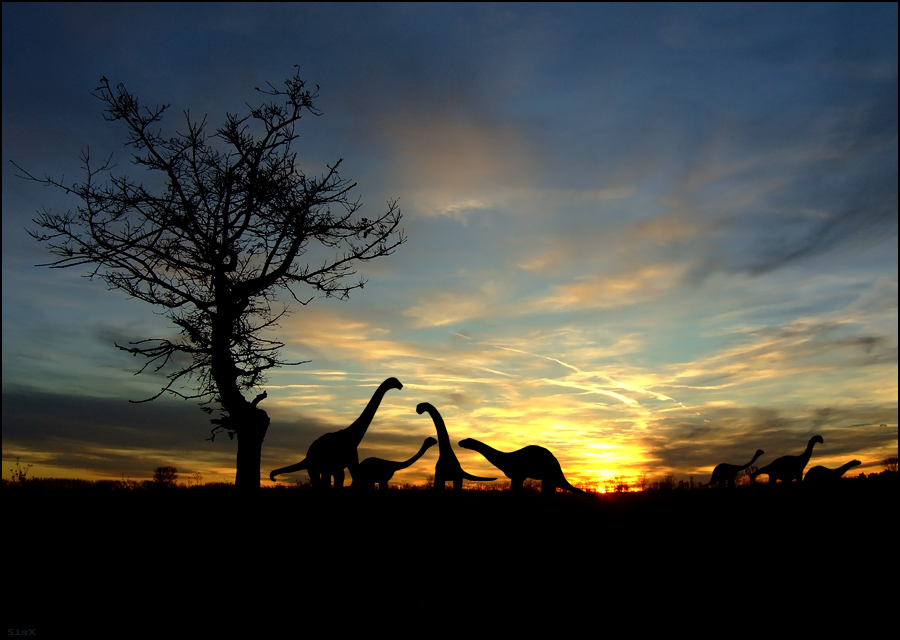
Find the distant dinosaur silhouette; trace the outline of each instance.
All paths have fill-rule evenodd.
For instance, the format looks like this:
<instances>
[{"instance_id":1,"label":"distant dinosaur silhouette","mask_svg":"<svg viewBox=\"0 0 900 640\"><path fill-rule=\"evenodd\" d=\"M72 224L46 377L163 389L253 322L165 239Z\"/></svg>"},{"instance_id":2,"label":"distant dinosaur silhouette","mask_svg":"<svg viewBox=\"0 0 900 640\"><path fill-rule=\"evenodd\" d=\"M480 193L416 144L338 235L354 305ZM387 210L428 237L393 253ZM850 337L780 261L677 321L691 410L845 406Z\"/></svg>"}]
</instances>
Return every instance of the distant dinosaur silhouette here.
<instances>
[{"instance_id":1,"label":"distant dinosaur silhouette","mask_svg":"<svg viewBox=\"0 0 900 640\"><path fill-rule=\"evenodd\" d=\"M343 487L344 468L349 468L352 476L358 465L357 448L372 420L386 392L391 389L402 390L402 384L394 377L385 380L377 389L360 416L348 427L342 430L322 435L310 445L305 460L290 466L273 470L270 474L270 479L275 482L275 476L304 469L308 471L311 482L314 487L328 488L333 475L335 488Z\"/></svg>"},{"instance_id":2,"label":"distant dinosaur silhouette","mask_svg":"<svg viewBox=\"0 0 900 640\"><path fill-rule=\"evenodd\" d=\"M497 479L476 476L469 474L463 470L451 446L448 433L443 420L437 409L429 403L423 402L417 406L416 410L419 415L427 411L432 418L438 435L439 457L435 468L434 489L441 492L444 488L444 482L452 480L454 491L461 491L463 478L475 481L491 481Z\"/></svg>"},{"instance_id":3,"label":"distant dinosaur silhouette","mask_svg":"<svg viewBox=\"0 0 900 640\"><path fill-rule=\"evenodd\" d=\"M725 463L721 463L714 468L711 479L705 486L709 487L715 483L721 488L728 487L733 488L735 484L735 479L738 473L750 467L760 456L764 454L764 450L758 449L751 461L742 466Z\"/></svg>"},{"instance_id":4,"label":"distant dinosaur silhouette","mask_svg":"<svg viewBox=\"0 0 900 640\"><path fill-rule=\"evenodd\" d=\"M851 468L862 463L858 460L853 460L835 469L827 468L823 466L816 466L810 469L806 474L803 482L810 482L814 484L829 484L835 482L840 478Z\"/></svg>"},{"instance_id":5,"label":"distant dinosaur silhouette","mask_svg":"<svg viewBox=\"0 0 900 640\"><path fill-rule=\"evenodd\" d=\"M542 493L554 493L557 487L583 495L589 494L571 485L565 478L558 460L548 449L533 444L512 452L502 452L474 439L468 438L459 442L460 447L478 452L499 469L511 480L510 492L521 492L526 478L539 479L542 484Z\"/></svg>"},{"instance_id":6,"label":"distant dinosaur silhouette","mask_svg":"<svg viewBox=\"0 0 900 640\"><path fill-rule=\"evenodd\" d=\"M360 462L353 473L352 487L364 490L372 490L377 483L381 491L386 491L388 487L388 482L397 471L407 468L413 464L432 446L438 443L434 437L427 437L420 449L414 456L403 462L392 461L374 457L368 458Z\"/></svg>"},{"instance_id":7,"label":"distant dinosaur silhouette","mask_svg":"<svg viewBox=\"0 0 900 640\"><path fill-rule=\"evenodd\" d=\"M793 456L783 456L776 459L768 465L757 470L750 475L751 482L755 482L755 478L759 475L769 475L769 483L774 483L779 479L786 484L794 480L801 482L804 470L811 456L813 448L816 443L823 444L825 440L817 434L810 439L805 450L801 455Z\"/></svg>"}]
</instances>

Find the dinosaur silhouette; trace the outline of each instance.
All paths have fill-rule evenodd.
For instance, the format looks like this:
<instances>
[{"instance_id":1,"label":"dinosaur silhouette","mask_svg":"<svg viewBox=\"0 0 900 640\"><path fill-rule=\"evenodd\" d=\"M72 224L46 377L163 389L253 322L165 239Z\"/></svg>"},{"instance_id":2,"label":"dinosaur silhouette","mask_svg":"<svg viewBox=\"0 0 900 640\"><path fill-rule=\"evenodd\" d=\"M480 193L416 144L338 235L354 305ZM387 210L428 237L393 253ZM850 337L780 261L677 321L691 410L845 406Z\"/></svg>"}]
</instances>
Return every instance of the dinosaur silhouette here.
<instances>
[{"instance_id":1,"label":"dinosaur silhouette","mask_svg":"<svg viewBox=\"0 0 900 640\"><path fill-rule=\"evenodd\" d=\"M353 473L353 480L351 486L358 489L369 490L374 489L374 485L378 483L380 491L386 491L388 487L388 482L397 471L407 468L413 464L432 446L438 443L434 437L427 437L419 451L411 458L403 462L392 461L374 457L368 458L360 462Z\"/></svg>"},{"instance_id":2,"label":"dinosaur silhouette","mask_svg":"<svg viewBox=\"0 0 900 640\"><path fill-rule=\"evenodd\" d=\"M542 483L542 493L555 493L557 487L583 495L589 494L573 486L565 479L559 462L549 450L541 446L531 445L512 452L502 452L474 439L468 438L459 442L460 447L478 452L499 469L511 480L511 492L521 493L525 478L539 479Z\"/></svg>"},{"instance_id":3,"label":"dinosaur silhouette","mask_svg":"<svg viewBox=\"0 0 900 640\"><path fill-rule=\"evenodd\" d=\"M779 479L785 483L789 483L796 479L799 483L802 480L803 472L811 456L813 448L816 443L824 444L824 440L821 436L817 435L810 439L805 450L801 455L793 456L783 456L776 459L768 465L757 470L750 475L751 482L755 482L755 478L759 475L763 474L769 476L769 483L774 483Z\"/></svg>"},{"instance_id":4,"label":"dinosaur silhouette","mask_svg":"<svg viewBox=\"0 0 900 640\"><path fill-rule=\"evenodd\" d=\"M432 418L438 435L439 457L435 468L434 487L435 491L442 491L446 481L452 481L454 492L461 491L463 478L475 481L492 481L497 478L480 477L469 474L463 470L451 446L448 433L443 420L437 409L429 403L423 402L417 406L416 410L419 415L427 411Z\"/></svg>"},{"instance_id":5,"label":"dinosaur silhouette","mask_svg":"<svg viewBox=\"0 0 900 640\"><path fill-rule=\"evenodd\" d=\"M307 469L313 488L328 488L333 475L335 489L343 487L344 469L348 467L352 476L358 465L358 457L357 448L372 420L386 392L391 389L402 390L402 385L396 378L392 377L382 382L357 420L343 430L322 435L311 444L303 461L296 464L274 470L270 474L270 479L275 482L275 476L300 470Z\"/></svg>"},{"instance_id":6,"label":"dinosaur silhouette","mask_svg":"<svg viewBox=\"0 0 900 640\"><path fill-rule=\"evenodd\" d=\"M733 488L735 484L735 479L738 473L750 467L760 456L764 454L764 450L758 449L751 461L742 466L725 463L721 463L714 468L711 479L705 486L708 487L716 483L721 488L727 487Z\"/></svg>"},{"instance_id":7,"label":"dinosaur silhouette","mask_svg":"<svg viewBox=\"0 0 900 640\"><path fill-rule=\"evenodd\" d=\"M858 460L853 460L835 469L827 468L823 466L816 466L808 470L804 479L804 483L809 482L816 484L830 484L835 482L840 478L851 468L862 463Z\"/></svg>"}]
</instances>

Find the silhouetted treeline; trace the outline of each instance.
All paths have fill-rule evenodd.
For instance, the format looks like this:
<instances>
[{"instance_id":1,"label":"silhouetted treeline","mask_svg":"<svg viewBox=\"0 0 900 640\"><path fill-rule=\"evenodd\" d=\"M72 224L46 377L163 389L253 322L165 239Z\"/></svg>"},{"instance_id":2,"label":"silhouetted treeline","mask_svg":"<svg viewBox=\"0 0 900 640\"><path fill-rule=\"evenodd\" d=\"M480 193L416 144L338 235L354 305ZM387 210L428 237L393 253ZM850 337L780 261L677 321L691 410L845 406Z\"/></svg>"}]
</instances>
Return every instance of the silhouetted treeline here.
<instances>
[{"instance_id":1,"label":"silhouetted treeline","mask_svg":"<svg viewBox=\"0 0 900 640\"><path fill-rule=\"evenodd\" d=\"M158 467L152 480L89 480L79 479L26 477L10 480L2 479L2 489L7 490L26 489L30 491L43 491L126 492L164 489L174 491L226 491L235 485L231 483L203 483L198 478L184 482L176 482L175 468L171 467ZM638 482L631 484L618 477L603 484L604 491L600 492L587 485L577 485L593 495L606 495L643 492L699 490L705 487L691 476L686 479L677 479L671 475L652 481L645 480L643 491ZM842 487L852 483L859 485L897 482L900 473L889 468L879 472L839 478ZM497 480L490 482L466 482L463 487L467 492L501 493L510 491L510 481ZM313 488L312 483L306 479L264 487L265 491L307 491ZM408 492L429 491L433 490L433 476L428 476L423 484L395 484L390 486L390 492ZM766 484L753 485L745 478L755 469L751 467L738 478L737 489L750 490L765 490ZM534 493L541 493L541 481L528 478L524 483L524 491ZM345 487L347 494L353 491Z\"/></svg>"},{"instance_id":2,"label":"silhouetted treeline","mask_svg":"<svg viewBox=\"0 0 900 640\"><path fill-rule=\"evenodd\" d=\"M23 481L2 480L2 486L4 490L46 491L79 491L95 493L155 491L162 489L174 491L178 490L219 489L234 487L233 483L177 483L163 479L156 478L152 480L133 480L129 479L115 480L94 480L55 478L30 478Z\"/></svg>"}]
</instances>

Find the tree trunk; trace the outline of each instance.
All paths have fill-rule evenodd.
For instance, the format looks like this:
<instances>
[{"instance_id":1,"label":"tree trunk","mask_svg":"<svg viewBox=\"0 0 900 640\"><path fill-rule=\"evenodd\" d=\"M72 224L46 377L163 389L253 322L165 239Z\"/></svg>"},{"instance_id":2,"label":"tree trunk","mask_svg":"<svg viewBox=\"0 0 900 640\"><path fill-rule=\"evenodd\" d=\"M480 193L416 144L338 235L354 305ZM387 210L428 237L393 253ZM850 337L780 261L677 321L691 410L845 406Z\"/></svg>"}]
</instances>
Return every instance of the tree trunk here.
<instances>
[{"instance_id":1,"label":"tree trunk","mask_svg":"<svg viewBox=\"0 0 900 640\"><path fill-rule=\"evenodd\" d=\"M247 409L241 413L245 415L236 416L235 422L241 426L236 431L238 443L235 484L239 490L255 490L260 488L261 449L270 420L266 412L259 408L248 405Z\"/></svg>"},{"instance_id":2,"label":"tree trunk","mask_svg":"<svg viewBox=\"0 0 900 640\"><path fill-rule=\"evenodd\" d=\"M239 389L238 378L240 371L235 362L231 347L235 327L238 323L242 308L235 299L225 272L229 269L222 266L215 276L216 296L219 302L216 313L211 316L211 373L216 385L219 403L228 415L227 423L238 439L235 484L239 490L257 490L260 486L260 469L261 449L270 421L266 412L257 406L266 396L265 392L256 397L252 403L247 401Z\"/></svg>"}]
</instances>

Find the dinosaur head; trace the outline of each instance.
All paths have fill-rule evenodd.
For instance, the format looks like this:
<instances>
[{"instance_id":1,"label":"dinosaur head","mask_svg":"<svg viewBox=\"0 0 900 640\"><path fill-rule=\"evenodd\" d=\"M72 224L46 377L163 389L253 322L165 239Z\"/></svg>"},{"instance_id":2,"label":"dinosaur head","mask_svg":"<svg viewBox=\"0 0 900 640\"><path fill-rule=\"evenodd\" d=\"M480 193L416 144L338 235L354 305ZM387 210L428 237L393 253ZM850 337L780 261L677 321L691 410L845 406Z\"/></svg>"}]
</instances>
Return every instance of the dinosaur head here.
<instances>
[{"instance_id":1,"label":"dinosaur head","mask_svg":"<svg viewBox=\"0 0 900 640\"><path fill-rule=\"evenodd\" d=\"M810 439L809 444L811 446L816 443L820 444L824 444L824 440L821 436L817 435L815 435Z\"/></svg>"},{"instance_id":2,"label":"dinosaur head","mask_svg":"<svg viewBox=\"0 0 900 640\"><path fill-rule=\"evenodd\" d=\"M462 448L469 449L473 449L471 441L471 439L467 438L465 439L464 439L459 442L459 446Z\"/></svg>"},{"instance_id":3,"label":"dinosaur head","mask_svg":"<svg viewBox=\"0 0 900 640\"><path fill-rule=\"evenodd\" d=\"M416 408L416 412L421 415L421 414L434 408L432 404L425 402L421 402L423 403L418 404Z\"/></svg>"},{"instance_id":4,"label":"dinosaur head","mask_svg":"<svg viewBox=\"0 0 900 640\"><path fill-rule=\"evenodd\" d=\"M395 377L392 377L387 379L380 385L386 389L391 389L402 390L403 386L401 382Z\"/></svg>"}]
</instances>

